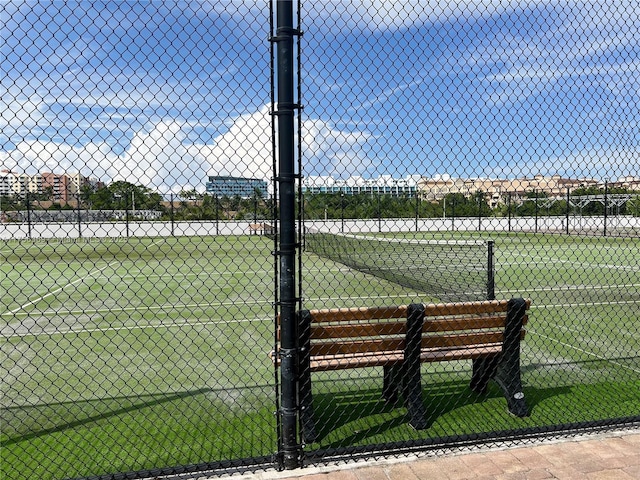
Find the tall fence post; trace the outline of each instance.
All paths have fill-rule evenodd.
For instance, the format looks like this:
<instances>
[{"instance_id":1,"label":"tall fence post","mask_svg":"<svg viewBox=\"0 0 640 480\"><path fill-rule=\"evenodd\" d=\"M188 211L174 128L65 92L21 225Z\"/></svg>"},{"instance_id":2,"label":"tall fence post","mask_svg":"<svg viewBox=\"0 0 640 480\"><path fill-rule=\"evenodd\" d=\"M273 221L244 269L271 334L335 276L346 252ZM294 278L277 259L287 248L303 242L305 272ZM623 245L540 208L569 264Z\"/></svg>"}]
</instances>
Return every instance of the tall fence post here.
<instances>
[{"instance_id":1,"label":"tall fence post","mask_svg":"<svg viewBox=\"0 0 640 480\"><path fill-rule=\"evenodd\" d=\"M277 109L274 113L278 123L278 161L279 171L277 180L280 206L279 249L280 269L279 283L281 336L280 337L280 406L282 445L282 466L286 469L293 469L300 466L301 452L297 429L298 419L297 377L298 373L298 331L295 310L297 301L295 288L296 268L296 221L295 202L294 121L295 109L299 107L294 102L294 35L300 34L293 26L293 0L278 0L276 4L276 36L270 39L277 43L276 67L277 87Z\"/></svg>"}]
</instances>

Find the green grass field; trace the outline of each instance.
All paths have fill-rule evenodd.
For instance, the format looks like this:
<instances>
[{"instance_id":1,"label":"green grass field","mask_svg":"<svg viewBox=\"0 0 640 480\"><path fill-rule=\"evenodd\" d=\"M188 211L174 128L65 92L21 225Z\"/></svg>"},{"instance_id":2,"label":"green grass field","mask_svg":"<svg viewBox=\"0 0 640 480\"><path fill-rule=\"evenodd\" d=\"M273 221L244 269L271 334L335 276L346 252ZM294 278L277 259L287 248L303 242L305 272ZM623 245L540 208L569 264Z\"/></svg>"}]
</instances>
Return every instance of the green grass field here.
<instances>
[{"instance_id":1,"label":"green grass field","mask_svg":"<svg viewBox=\"0 0 640 480\"><path fill-rule=\"evenodd\" d=\"M0 476L7 479L66 478L265 456L276 452L275 375L268 354L274 343L274 270L273 243L263 236L160 238L72 242L0 242L1 273L0 326L2 445ZM418 433L407 426L404 408L390 409L380 400L381 372L371 368L314 375L314 399L321 440L307 449L363 445L627 417L640 413L640 240L517 234L491 234L496 243L496 297L524 296L533 299L530 319L522 349L523 380L532 415L524 420L511 417L497 388L481 398L468 392L469 367L464 361L423 366L423 386L431 427ZM303 258L302 282L306 308L361 305L389 305L435 299L307 253ZM424 238L451 238L450 234L429 234ZM478 238L478 234L457 234L456 238Z\"/></svg>"}]
</instances>

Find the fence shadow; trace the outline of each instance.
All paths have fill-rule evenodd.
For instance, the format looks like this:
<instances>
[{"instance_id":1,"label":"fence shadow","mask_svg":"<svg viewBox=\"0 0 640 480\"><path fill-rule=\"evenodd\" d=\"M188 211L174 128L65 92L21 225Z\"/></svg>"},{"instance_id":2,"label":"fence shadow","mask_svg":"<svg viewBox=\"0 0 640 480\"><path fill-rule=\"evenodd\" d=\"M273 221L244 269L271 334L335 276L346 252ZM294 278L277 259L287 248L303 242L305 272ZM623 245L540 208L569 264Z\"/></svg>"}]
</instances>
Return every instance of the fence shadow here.
<instances>
[{"instance_id":1,"label":"fence shadow","mask_svg":"<svg viewBox=\"0 0 640 480\"><path fill-rule=\"evenodd\" d=\"M84 401L73 401L26 407L22 406L16 407L3 408L2 422L6 433L6 427L9 423L8 414L14 412L35 418L48 416L48 412L52 413L66 408L67 416L73 415L76 419L64 422L64 418L60 418L60 422L55 425L26 433L9 434L3 442L3 446L8 446L23 441L32 439L100 421L146 408L187 398L210 392L212 388L202 388L200 389L192 390L170 394L157 394L138 396L126 396Z\"/></svg>"}]
</instances>

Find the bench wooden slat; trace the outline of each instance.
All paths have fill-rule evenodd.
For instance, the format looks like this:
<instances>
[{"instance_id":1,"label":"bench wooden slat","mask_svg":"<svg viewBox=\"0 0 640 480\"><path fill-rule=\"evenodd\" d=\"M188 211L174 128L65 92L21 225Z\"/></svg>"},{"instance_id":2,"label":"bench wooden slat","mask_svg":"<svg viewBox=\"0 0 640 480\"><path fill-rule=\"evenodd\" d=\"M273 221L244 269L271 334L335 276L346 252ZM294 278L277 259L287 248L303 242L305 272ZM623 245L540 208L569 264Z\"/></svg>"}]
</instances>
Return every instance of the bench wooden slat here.
<instances>
[{"instance_id":1,"label":"bench wooden slat","mask_svg":"<svg viewBox=\"0 0 640 480\"><path fill-rule=\"evenodd\" d=\"M391 335L403 335L406 331L406 321L399 322L387 322L360 324L344 325L324 325L312 326L311 331L311 340L321 339L340 338L373 337Z\"/></svg>"},{"instance_id":2,"label":"bench wooden slat","mask_svg":"<svg viewBox=\"0 0 640 480\"><path fill-rule=\"evenodd\" d=\"M424 312L426 317L433 316L462 315L467 314L477 314L503 312L507 312L508 306L508 300L489 300L485 301L452 303L434 304L426 304ZM526 308L530 308L530 300L526 300Z\"/></svg>"},{"instance_id":3,"label":"bench wooden slat","mask_svg":"<svg viewBox=\"0 0 640 480\"><path fill-rule=\"evenodd\" d=\"M322 371L348 369L366 367L376 367L388 365L399 364L403 362L404 358L404 351L390 351L382 354L378 353L363 353L347 355L339 355L317 356L313 358L310 363L310 367L312 371Z\"/></svg>"},{"instance_id":4,"label":"bench wooden slat","mask_svg":"<svg viewBox=\"0 0 640 480\"><path fill-rule=\"evenodd\" d=\"M430 336L422 336L421 348L463 347L484 344L495 344L502 346L504 335L502 331L490 331L486 332L472 332L457 334ZM525 332L524 330L519 333L521 338L524 338Z\"/></svg>"},{"instance_id":5,"label":"bench wooden slat","mask_svg":"<svg viewBox=\"0 0 640 480\"><path fill-rule=\"evenodd\" d=\"M380 352L399 351L405 348L405 338L368 339L349 341L316 342L310 345L310 353L312 360L317 356L327 356L340 357L345 359L367 353L380 356ZM449 349L454 348L463 349L481 345L495 345L501 349L503 340L503 333L498 331L491 331L487 332L475 332L459 334L428 336L422 338L421 349ZM524 338L525 332L521 331L520 337Z\"/></svg>"},{"instance_id":6,"label":"bench wooden slat","mask_svg":"<svg viewBox=\"0 0 640 480\"><path fill-rule=\"evenodd\" d=\"M387 366L401 363L404 359L404 351L397 351L395 352L385 352L384 354L374 353L365 353L346 355L337 355L315 356L310 363L311 371L325 371L357 368ZM495 344L490 345L478 345L473 347L449 349L431 349L422 351L420 357L421 362L437 362L442 361L465 360L486 357L500 354L502 350L501 345Z\"/></svg>"},{"instance_id":7,"label":"bench wooden slat","mask_svg":"<svg viewBox=\"0 0 640 480\"><path fill-rule=\"evenodd\" d=\"M423 325L422 332L440 332L466 330L493 328L503 328L506 321L506 317L503 313L502 315L491 315L467 317L460 317L436 319L426 319Z\"/></svg>"},{"instance_id":8,"label":"bench wooden slat","mask_svg":"<svg viewBox=\"0 0 640 480\"><path fill-rule=\"evenodd\" d=\"M433 362L472 359L486 357L500 354L502 351L502 345L494 344L490 345L480 345L473 347L449 349L444 349L422 350L420 356L421 362Z\"/></svg>"},{"instance_id":9,"label":"bench wooden slat","mask_svg":"<svg viewBox=\"0 0 640 480\"><path fill-rule=\"evenodd\" d=\"M491 344L491 343L502 344L503 338L503 332L497 332L490 331L488 332L479 332L459 334L455 334L431 336L422 336L421 347L422 348L463 347L468 345Z\"/></svg>"},{"instance_id":10,"label":"bench wooden slat","mask_svg":"<svg viewBox=\"0 0 640 480\"><path fill-rule=\"evenodd\" d=\"M388 351L403 350L405 345L405 338L385 338L383 339L368 339L359 341L339 342L341 341L329 342L312 343L310 347L310 353L311 357L317 356L328 355L353 354L371 352L375 353Z\"/></svg>"},{"instance_id":11,"label":"bench wooden slat","mask_svg":"<svg viewBox=\"0 0 640 480\"><path fill-rule=\"evenodd\" d=\"M327 322L347 322L361 320L406 318L407 306L380 307L368 307L362 308L358 307L348 308L326 309L311 310L312 322L316 323Z\"/></svg>"}]
</instances>

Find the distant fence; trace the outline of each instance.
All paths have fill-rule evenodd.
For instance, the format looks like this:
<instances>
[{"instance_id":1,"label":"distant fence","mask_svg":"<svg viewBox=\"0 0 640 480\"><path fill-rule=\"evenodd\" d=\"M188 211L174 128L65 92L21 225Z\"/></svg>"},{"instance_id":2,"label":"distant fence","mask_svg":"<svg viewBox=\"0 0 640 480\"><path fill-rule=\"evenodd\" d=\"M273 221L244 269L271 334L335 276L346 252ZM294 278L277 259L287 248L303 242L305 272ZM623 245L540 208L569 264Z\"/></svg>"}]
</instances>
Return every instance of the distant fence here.
<instances>
[{"instance_id":1,"label":"distant fence","mask_svg":"<svg viewBox=\"0 0 640 480\"><path fill-rule=\"evenodd\" d=\"M40 223L73 222L92 222L115 221L124 220L128 218L132 220L156 220L160 219L162 215L162 211L145 209L137 210L97 210L78 209L74 210L26 210L2 212L2 222Z\"/></svg>"},{"instance_id":2,"label":"distant fence","mask_svg":"<svg viewBox=\"0 0 640 480\"><path fill-rule=\"evenodd\" d=\"M229 235L254 235L263 233L263 229L256 228L256 224L248 221L240 222L207 221L169 222L129 221L131 222L100 222L75 224L71 223L16 223L0 224L0 239L10 240L27 239L68 239L77 238L164 237L177 236L181 237L194 236Z\"/></svg>"},{"instance_id":3,"label":"distant fence","mask_svg":"<svg viewBox=\"0 0 640 480\"><path fill-rule=\"evenodd\" d=\"M600 216L592 217L570 217L568 221L563 217L536 217L500 218L488 217L476 218L470 217L423 219L408 219L404 218L372 220L305 220L305 227L336 233L343 232L383 233L388 232L411 232L466 231L548 233L561 233L578 235L629 236L640 236L640 217L625 216L609 217ZM0 224L0 239L59 239L82 238L151 237L227 235L255 235L270 234L269 224L246 221L194 221L182 222L133 220L128 222L104 222L56 223L52 222L12 223Z\"/></svg>"}]
</instances>

